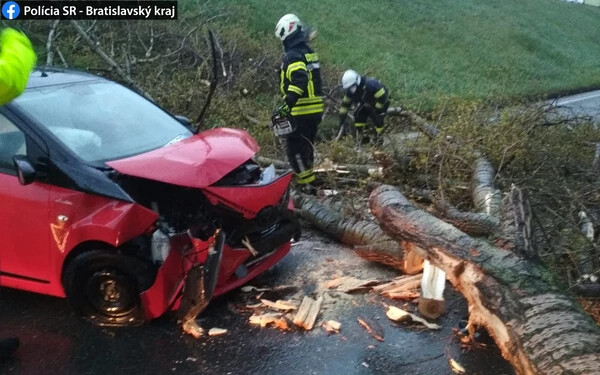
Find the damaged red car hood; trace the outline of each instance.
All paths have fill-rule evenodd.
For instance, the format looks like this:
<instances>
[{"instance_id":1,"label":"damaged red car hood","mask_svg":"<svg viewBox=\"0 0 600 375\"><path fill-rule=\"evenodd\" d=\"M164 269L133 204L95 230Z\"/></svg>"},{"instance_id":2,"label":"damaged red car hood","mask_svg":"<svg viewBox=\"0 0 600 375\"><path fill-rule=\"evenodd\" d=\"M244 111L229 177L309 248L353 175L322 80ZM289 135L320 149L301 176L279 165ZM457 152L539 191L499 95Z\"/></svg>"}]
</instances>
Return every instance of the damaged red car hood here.
<instances>
[{"instance_id":1,"label":"damaged red car hood","mask_svg":"<svg viewBox=\"0 0 600 375\"><path fill-rule=\"evenodd\" d=\"M122 174L193 188L203 188L211 185L248 160L259 151L259 145L246 131L226 128L208 130L181 141L146 153L123 159L115 160L105 163Z\"/></svg>"}]
</instances>

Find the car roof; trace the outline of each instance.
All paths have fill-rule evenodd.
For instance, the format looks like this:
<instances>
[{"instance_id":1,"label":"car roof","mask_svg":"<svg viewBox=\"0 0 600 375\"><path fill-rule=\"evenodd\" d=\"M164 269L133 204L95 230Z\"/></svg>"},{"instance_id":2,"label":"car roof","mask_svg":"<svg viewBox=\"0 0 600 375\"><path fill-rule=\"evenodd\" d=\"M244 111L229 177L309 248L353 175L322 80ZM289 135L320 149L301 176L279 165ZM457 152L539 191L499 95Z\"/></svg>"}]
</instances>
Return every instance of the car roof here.
<instances>
[{"instance_id":1,"label":"car roof","mask_svg":"<svg viewBox=\"0 0 600 375\"><path fill-rule=\"evenodd\" d=\"M52 67L36 67L30 75L26 88L37 88L49 86L75 83L91 81L108 81L106 79L96 75L82 71L71 69L64 69Z\"/></svg>"}]
</instances>

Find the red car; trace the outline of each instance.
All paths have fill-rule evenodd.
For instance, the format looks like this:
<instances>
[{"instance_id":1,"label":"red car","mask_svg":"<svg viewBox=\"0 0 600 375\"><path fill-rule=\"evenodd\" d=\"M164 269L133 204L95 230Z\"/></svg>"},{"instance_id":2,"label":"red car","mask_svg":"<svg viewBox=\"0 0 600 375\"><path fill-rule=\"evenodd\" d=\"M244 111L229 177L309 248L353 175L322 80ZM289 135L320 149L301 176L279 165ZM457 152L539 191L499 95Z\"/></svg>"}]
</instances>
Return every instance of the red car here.
<instances>
[{"instance_id":1,"label":"red car","mask_svg":"<svg viewBox=\"0 0 600 375\"><path fill-rule=\"evenodd\" d=\"M183 288L196 289L204 308L213 295L220 295L245 283L272 266L288 253L291 239L299 235L299 225L292 213L288 187L292 174L276 175L272 166L263 170L252 160L259 146L246 131L223 128L208 130L195 135L189 128L189 121L171 115L147 99L112 81L85 72L53 69L33 72L24 95L0 109L0 285L69 299L76 310L97 324L119 325L142 322L179 307Z\"/></svg>"}]
</instances>

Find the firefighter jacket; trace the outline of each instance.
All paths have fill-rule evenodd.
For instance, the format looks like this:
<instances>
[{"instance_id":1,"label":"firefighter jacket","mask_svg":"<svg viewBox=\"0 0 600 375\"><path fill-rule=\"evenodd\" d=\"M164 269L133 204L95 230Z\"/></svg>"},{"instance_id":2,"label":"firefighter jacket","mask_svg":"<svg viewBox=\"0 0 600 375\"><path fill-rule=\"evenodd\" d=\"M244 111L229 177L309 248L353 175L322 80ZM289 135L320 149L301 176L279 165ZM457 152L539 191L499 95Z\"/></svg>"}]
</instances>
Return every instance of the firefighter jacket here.
<instances>
[{"instance_id":1,"label":"firefighter jacket","mask_svg":"<svg viewBox=\"0 0 600 375\"><path fill-rule=\"evenodd\" d=\"M36 56L34 52L30 41L24 34L11 28L7 28L2 31L0 35L0 105L4 105L21 94L25 89L30 73L36 63Z\"/></svg>"},{"instance_id":2,"label":"firefighter jacket","mask_svg":"<svg viewBox=\"0 0 600 375\"><path fill-rule=\"evenodd\" d=\"M375 110L376 113L382 113L387 110L389 103L390 97L388 89L377 79L363 76L361 79L361 83L353 94L346 93L342 101L339 111L341 121L344 121L349 109L352 104L359 106L369 107Z\"/></svg>"},{"instance_id":3,"label":"firefighter jacket","mask_svg":"<svg viewBox=\"0 0 600 375\"><path fill-rule=\"evenodd\" d=\"M308 46L304 32L300 31L291 35L284 41L285 53L280 71L280 90L287 105L290 107L292 116L298 116L316 114L322 113L324 108L323 103L321 73L318 55Z\"/></svg>"}]
</instances>

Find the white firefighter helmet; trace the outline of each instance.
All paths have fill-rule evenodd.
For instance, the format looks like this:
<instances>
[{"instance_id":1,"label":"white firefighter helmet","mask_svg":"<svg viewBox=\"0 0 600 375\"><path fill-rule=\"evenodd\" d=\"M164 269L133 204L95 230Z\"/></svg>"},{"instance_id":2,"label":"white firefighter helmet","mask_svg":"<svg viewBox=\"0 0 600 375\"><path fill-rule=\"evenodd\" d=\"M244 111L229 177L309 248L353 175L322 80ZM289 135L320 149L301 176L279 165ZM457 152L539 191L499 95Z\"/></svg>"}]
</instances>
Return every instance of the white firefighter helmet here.
<instances>
[{"instance_id":1,"label":"white firefighter helmet","mask_svg":"<svg viewBox=\"0 0 600 375\"><path fill-rule=\"evenodd\" d=\"M361 77L356 71L352 70L346 70L343 75L342 80L342 86L345 91L349 91L353 93L361 82Z\"/></svg>"},{"instance_id":2,"label":"white firefighter helmet","mask_svg":"<svg viewBox=\"0 0 600 375\"><path fill-rule=\"evenodd\" d=\"M279 20L276 26L275 34L282 42L290 35L296 31L301 25L301 21L296 15L292 14L286 14Z\"/></svg>"}]
</instances>

